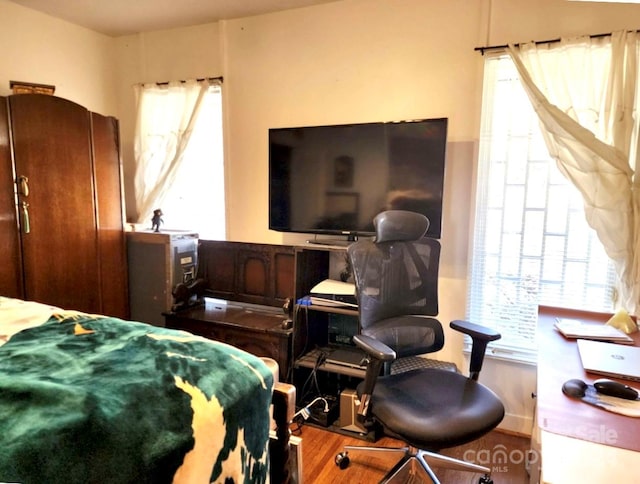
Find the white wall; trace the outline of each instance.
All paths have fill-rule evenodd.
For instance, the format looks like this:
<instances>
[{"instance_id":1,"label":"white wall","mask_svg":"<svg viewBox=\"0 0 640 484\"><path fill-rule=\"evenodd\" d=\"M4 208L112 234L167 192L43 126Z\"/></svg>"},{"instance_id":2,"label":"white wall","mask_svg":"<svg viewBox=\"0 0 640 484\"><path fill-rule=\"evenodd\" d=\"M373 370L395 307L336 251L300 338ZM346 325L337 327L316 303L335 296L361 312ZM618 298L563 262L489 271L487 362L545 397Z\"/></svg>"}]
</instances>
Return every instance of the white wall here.
<instances>
[{"instance_id":1,"label":"white wall","mask_svg":"<svg viewBox=\"0 0 640 484\"><path fill-rule=\"evenodd\" d=\"M55 95L71 100L103 115L118 115L116 99L115 80L118 75L115 68L115 46L112 38L6 1L0 0L0 96L12 94L9 85L10 80L52 85L56 86Z\"/></svg>"},{"instance_id":2,"label":"white wall","mask_svg":"<svg viewBox=\"0 0 640 484\"><path fill-rule=\"evenodd\" d=\"M432 1L345 0L320 6L230 21L225 24L226 57L225 76L229 81L226 90L230 107L228 130L230 141L228 151L230 187L229 208L233 215L229 228L230 237L238 240L275 242L290 241L296 237L266 231L268 210L255 210L267 204L267 131L269 127L380 121L437 117L449 117L449 141L471 140L476 116L469 116L467 93L476 91L476 53L472 50L479 30L480 3L466 0ZM456 26L459 37L456 42L446 42L451 26ZM236 213L252 214L251 218L236 219Z\"/></svg>"},{"instance_id":3,"label":"white wall","mask_svg":"<svg viewBox=\"0 0 640 484\"><path fill-rule=\"evenodd\" d=\"M133 171L132 144L135 114L132 84L139 83L224 75L228 204L228 239L273 243L301 243L305 237L269 232L267 226L267 131L268 127L440 117L449 117L440 285L441 320L460 319L465 314L466 280L482 88L482 55L473 49L477 46L550 39L568 35L593 34L640 28L640 6L545 0L345 0L324 5L182 29L154 32L112 39L0 0L0 45L4 56L0 66L0 95L8 95L8 79L55 84L60 94L105 114L115 114L120 117L129 215L133 214L131 182ZM528 433L534 408L530 393L535 391L535 368L490 359L481 378L505 399L508 415L504 427ZM449 347L441 356L464 366L461 337L451 334Z\"/></svg>"},{"instance_id":4,"label":"white wall","mask_svg":"<svg viewBox=\"0 0 640 484\"><path fill-rule=\"evenodd\" d=\"M346 0L326 5L231 21L224 23L226 96L230 107L227 128L229 143L227 150L230 219L228 233L232 240L295 243L304 241L304 237L267 231L267 128L272 127L439 117L449 117L440 286L440 315L443 322L464 317L467 286L466 279L482 86L482 55L473 49L478 46L579 34L607 32L622 28L638 28L640 8L578 4L561 0L447 0ZM503 427L526 433L531 429L534 402L530 395L535 391L535 367L489 359L481 378L504 399L508 412ZM450 344L440 356L465 366L460 335L447 334ZM628 12L635 13L636 22Z\"/></svg>"}]
</instances>

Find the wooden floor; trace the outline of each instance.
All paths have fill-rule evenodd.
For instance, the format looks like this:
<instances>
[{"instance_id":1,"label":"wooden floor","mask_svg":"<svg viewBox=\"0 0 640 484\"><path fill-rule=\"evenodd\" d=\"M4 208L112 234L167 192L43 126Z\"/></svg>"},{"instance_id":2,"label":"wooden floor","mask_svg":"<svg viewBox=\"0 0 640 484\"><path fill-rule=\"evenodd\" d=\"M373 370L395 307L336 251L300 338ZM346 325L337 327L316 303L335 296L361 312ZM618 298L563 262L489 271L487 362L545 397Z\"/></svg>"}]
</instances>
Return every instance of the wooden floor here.
<instances>
[{"instance_id":1,"label":"wooden floor","mask_svg":"<svg viewBox=\"0 0 640 484\"><path fill-rule=\"evenodd\" d=\"M366 484L377 483L398 460L401 454L393 454L350 452L350 466L344 470L339 469L334 462L335 455L342 451L343 445L368 445L402 447L402 442L385 437L372 444L359 439L306 425L296 434L302 438L302 475L304 484L325 483ZM530 443L528 438L505 433L498 431L493 431L482 438L470 444L445 450L442 454L457 458L466 458L476 463L492 468L492 478L495 484L526 484L529 478L525 468L524 458L529 447ZM442 484L477 483L481 474L440 469L432 466Z\"/></svg>"}]
</instances>

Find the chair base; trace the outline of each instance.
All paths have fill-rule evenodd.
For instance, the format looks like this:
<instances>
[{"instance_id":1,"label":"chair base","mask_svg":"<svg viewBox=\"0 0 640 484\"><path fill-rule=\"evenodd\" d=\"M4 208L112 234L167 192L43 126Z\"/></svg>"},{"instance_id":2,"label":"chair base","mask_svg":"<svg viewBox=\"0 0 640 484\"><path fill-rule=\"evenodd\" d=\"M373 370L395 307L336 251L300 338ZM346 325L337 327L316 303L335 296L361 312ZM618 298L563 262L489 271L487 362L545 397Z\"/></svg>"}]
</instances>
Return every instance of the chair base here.
<instances>
[{"instance_id":1,"label":"chair base","mask_svg":"<svg viewBox=\"0 0 640 484\"><path fill-rule=\"evenodd\" d=\"M440 482L431 468L428 461L434 465L448 469L466 471L484 474L480 482L491 483L489 468L472 463L438 454L413 447L402 447L398 448L362 446L344 446L345 451L362 451L390 453L403 453L402 457L380 482L381 484L418 483L439 484Z\"/></svg>"}]
</instances>

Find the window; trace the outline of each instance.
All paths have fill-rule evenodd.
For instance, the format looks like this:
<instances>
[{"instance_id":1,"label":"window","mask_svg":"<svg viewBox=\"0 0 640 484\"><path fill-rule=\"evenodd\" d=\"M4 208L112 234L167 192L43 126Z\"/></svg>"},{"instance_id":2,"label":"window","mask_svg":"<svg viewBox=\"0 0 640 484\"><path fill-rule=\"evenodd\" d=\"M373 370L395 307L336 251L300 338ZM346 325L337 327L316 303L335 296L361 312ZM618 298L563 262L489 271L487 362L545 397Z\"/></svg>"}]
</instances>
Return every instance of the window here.
<instances>
[{"instance_id":1,"label":"window","mask_svg":"<svg viewBox=\"0 0 640 484\"><path fill-rule=\"evenodd\" d=\"M539 129L537 117L519 81L517 72L510 58L504 54L486 57L485 66L474 237L469 279L468 316L471 320L492 326L502 333L502 339L493 344L489 353L499 357L529 361L535 360L535 334L538 304L607 312L613 311L615 271L595 233L586 223L581 197L575 188L562 176L548 153Z\"/></svg>"},{"instance_id":2,"label":"window","mask_svg":"<svg viewBox=\"0 0 640 484\"><path fill-rule=\"evenodd\" d=\"M201 239L224 240L226 236L225 217L225 195L222 129L222 101L220 88L212 85L203 100L192 135L185 150L182 165L162 205L164 216L168 228L196 230Z\"/></svg>"},{"instance_id":3,"label":"window","mask_svg":"<svg viewBox=\"0 0 640 484\"><path fill-rule=\"evenodd\" d=\"M139 116L136 145L137 153L136 193L141 222L147 224L152 209L160 208L163 213L162 229L176 229L197 231L202 239L222 240L226 239L222 109L222 94L220 85L206 83L204 91L200 92L202 82L189 81L171 83L167 85L145 85L139 87Z\"/></svg>"}]
</instances>

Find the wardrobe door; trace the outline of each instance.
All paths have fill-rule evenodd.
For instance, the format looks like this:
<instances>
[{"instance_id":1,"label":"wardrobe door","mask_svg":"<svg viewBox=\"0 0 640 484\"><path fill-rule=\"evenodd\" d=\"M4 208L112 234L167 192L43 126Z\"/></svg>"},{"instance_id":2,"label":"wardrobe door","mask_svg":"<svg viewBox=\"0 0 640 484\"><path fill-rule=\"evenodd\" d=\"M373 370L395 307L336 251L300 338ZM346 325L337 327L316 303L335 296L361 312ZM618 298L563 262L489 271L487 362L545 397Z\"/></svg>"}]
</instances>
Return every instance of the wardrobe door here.
<instances>
[{"instance_id":1,"label":"wardrobe door","mask_svg":"<svg viewBox=\"0 0 640 484\"><path fill-rule=\"evenodd\" d=\"M94 201L93 168L91 161L90 116L86 109L70 101L52 96L33 94L9 96L16 173L18 177L25 176L29 181L29 195L19 197L19 203L28 202L29 231L21 230L25 298L68 308L89 312L99 312L101 308L98 269L98 255L96 235L96 209Z\"/></svg>"},{"instance_id":2,"label":"wardrobe door","mask_svg":"<svg viewBox=\"0 0 640 484\"><path fill-rule=\"evenodd\" d=\"M101 314L129 319L126 243L124 228L124 197L122 191L118 120L91 112L93 151L97 208L97 229L99 256L99 268L101 284L102 304Z\"/></svg>"},{"instance_id":3,"label":"wardrobe door","mask_svg":"<svg viewBox=\"0 0 640 484\"><path fill-rule=\"evenodd\" d=\"M16 188L11 155L7 108L7 101L6 97L0 97L0 252L0 295L17 298L23 298L22 281L22 271L18 227L16 216Z\"/></svg>"}]
</instances>

